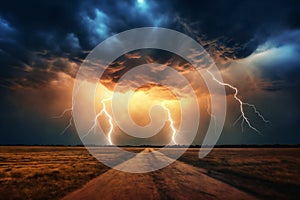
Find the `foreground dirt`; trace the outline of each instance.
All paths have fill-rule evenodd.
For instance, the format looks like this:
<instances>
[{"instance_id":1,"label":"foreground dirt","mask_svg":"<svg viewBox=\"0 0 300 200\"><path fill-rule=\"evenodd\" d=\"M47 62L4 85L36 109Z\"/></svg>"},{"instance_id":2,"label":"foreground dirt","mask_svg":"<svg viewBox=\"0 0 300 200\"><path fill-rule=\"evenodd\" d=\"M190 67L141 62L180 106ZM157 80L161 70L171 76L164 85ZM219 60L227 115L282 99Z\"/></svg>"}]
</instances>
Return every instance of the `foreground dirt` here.
<instances>
[{"instance_id":1,"label":"foreground dirt","mask_svg":"<svg viewBox=\"0 0 300 200\"><path fill-rule=\"evenodd\" d=\"M255 197L225 183L204 174L205 170L191 166L179 161L175 161L175 162L163 169L148 173L138 174L127 173L112 169L102 174L89 182L79 190L71 193L63 198L65 200L88 199L246 199L255 199ZM151 149L148 148L139 154L148 153L152 154L151 159L137 155L135 159L131 159L119 165L118 168L130 168L139 170L143 169L147 170L148 167L160 160L162 161L166 161L170 158L159 153Z\"/></svg>"}]
</instances>

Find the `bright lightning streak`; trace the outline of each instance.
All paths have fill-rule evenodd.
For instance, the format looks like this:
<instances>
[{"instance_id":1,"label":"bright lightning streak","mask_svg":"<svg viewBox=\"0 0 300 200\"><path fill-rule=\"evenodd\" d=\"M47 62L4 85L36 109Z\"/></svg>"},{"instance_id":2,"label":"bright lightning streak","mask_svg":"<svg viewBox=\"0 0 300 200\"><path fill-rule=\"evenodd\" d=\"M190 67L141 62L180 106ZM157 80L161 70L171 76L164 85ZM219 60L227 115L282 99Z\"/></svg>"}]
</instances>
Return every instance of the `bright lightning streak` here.
<instances>
[{"instance_id":1,"label":"bright lightning streak","mask_svg":"<svg viewBox=\"0 0 300 200\"><path fill-rule=\"evenodd\" d=\"M109 119L110 128L108 134L108 140L111 146L112 144L113 146L113 143L111 139L111 135L113 130L113 126L112 119L111 115L107 112L106 108L105 101L110 100L112 99L110 98L106 99L103 99L101 102L103 106L103 107L102 109L105 114ZM102 112L101 110L100 112Z\"/></svg>"},{"instance_id":2,"label":"bright lightning streak","mask_svg":"<svg viewBox=\"0 0 300 200\"><path fill-rule=\"evenodd\" d=\"M93 125L84 136L81 137L81 139L85 138L86 137L94 131L94 133L98 123L98 118L104 113L108 119L110 127L107 135L108 141L110 145L114 145L113 144L111 137L114 128L112 116L108 113L105 102L111 100L111 98L106 98L101 101L102 105L102 109L95 117ZM175 137L177 132L174 126L174 122L171 115L170 109L163 103L162 106L167 112L168 116L168 120L170 123L170 127L172 131L172 140L173 144L177 144ZM67 112L71 112L72 114L72 108L68 108L63 111L61 115L53 117L54 118L60 118L64 116ZM69 121L69 123L61 133L62 134L69 128L71 127L73 118L71 117Z\"/></svg>"},{"instance_id":3,"label":"bright lightning streak","mask_svg":"<svg viewBox=\"0 0 300 200\"><path fill-rule=\"evenodd\" d=\"M110 123L110 128L108 134L108 141L110 145L113 145L113 143L111 139L111 135L113 130L113 124L112 120L113 120L111 116L108 112L106 108L106 106L105 102L111 100L111 98L106 98L101 101L102 105L102 109L95 117L93 126L89 129L89 130L81 139L85 138L86 137L94 130L94 133L98 123L98 119L103 113L108 117L109 125Z\"/></svg>"},{"instance_id":4,"label":"bright lightning streak","mask_svg":"<svg viewBox=\"0 0 300 200\"><path fill-rule=\"evenodd\" d=\"M234 96L234 97L238 102L240 106L239 106L240 108L241 116L237 119L235 123L241 119L242 119L241 127L243 132L243 125L245 121L250 128L258 133L260 133L260 131L253 126L250 122L246 115L245 114L243 105L244 106L248 106L252 108L253 108L254 111L264 122L269 123L269 121L264 118L260 112L256 109L255 105L244 102L237 96L238 94L238 89L235 87L227 83L222 82L216 79L214 75L207 69L206 71L210 74L214 81L215 81L219 84L223 86L226 86L230 88L235 91Z\"/></svg>"},{"instance_id":5,"label":"bright lightning streak","mask_svg":"<svg viewBox=\"0 0 300 200\"><path fill-rule=\"evenodd\" d=\"M170 127L172 131L172 140L173 144L177 144L175 137L176 136L176 132L177 132L174 126L174 122L172 118L170 110L166 107L165 103L163 101L162 106L167 112L168 114L168 119L170 123Z\"/></svg>"}]
</instances>

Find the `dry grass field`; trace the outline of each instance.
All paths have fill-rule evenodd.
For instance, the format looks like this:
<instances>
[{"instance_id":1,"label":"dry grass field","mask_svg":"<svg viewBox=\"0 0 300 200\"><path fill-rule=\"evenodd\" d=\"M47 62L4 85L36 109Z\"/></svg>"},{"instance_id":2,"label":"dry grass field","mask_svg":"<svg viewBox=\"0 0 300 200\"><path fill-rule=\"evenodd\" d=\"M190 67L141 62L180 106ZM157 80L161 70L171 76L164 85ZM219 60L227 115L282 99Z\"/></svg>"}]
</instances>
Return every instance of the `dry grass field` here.
<instances>
[{"instance_id":1,"label":"dry grass field","mask_svg":"<svg viewBox=\"0 0 300 200\"><path fill-rule=\"evenodd\" d=\"M262 199L300 199L300 148L215 148L210 154L203 159L198 159L197 156L199 149L189 149L179 160L195 166L203 168L207 170L206 174L229 184Z\"/></svg>"},{"instance_id":2,"label":"dry grass field","mask_svg":"<svg viewBox=\"0 0 300 200\"><path fill-rule=\"evenodd\" d=\"M0 199L58 199L68 193L82 186L86 182L91 179L108 170L108 167L101 164L95 159L82 147L19 147L13 146L5 147L1 146L0 149Z\"/></svg>"},{"instance_id":3,"label":"dry grass field","mask_svg":"<svg viewBox=\"0 0 300 200\"><path fill-rule=\"evenodd\" d=\"M109 168L100 163L90 155L84 147L43 147L1 146L0 151L0 199L59 199L69 193L79 188L92 179L106 172ZM198 159L198 153L199 149L190 149L178 160L204 169L207 175L217 179L262 199L300 199L300 173L299 169L300 163L300 148L283 148L285 149L273 148L215 148L208 156L203 159ZM138 152L142 149L136 149L132 148L127 150Z\"/></svg>"}]
</instances>

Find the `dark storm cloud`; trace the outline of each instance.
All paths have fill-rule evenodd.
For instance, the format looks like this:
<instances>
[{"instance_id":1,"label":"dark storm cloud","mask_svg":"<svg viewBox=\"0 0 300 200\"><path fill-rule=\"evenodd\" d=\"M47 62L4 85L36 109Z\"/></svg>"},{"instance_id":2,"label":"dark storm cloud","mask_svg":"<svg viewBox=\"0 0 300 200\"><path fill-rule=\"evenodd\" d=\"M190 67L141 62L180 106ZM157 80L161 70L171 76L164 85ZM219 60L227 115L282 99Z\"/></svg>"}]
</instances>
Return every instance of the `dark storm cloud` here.
<instances>
[{"instance_id":1,"label":"dark storm cloud","mask_svg":"<svg viewBox=\"0 0 300 200\"><path fill-rule=\"evenodd\" d=\"M210 54L214 58L217 65L221 68L230 66L230 61L235 60L244 59L246 64L250 64L256 67L261 73L262 82L260 84L261 88L270 91L276 91L284 89L299 88L300 70L299 52L300 46L299 40L300 36L300 2L298 1L242 1L217 1L204 2L192 1L185 3L179 1L174 5L177 15L176 19L181 26L182 30L196 39Z\"/></svg>"},{"instance_id":2,"label":"dark storm cloud","mask_svg":"<svg viewBox=\"0 0 300 200\"><path fill-rule=\"evenodd\" d=\"M27 49L42 50L44 49L57 51L62 50L60 46L61 42L65 41L71 38L70 42L80 43L84 50L89 50L104 39L112 34L132 28L144 26L157 26L166 24L168 20L167 10L164 6L153 1L147 1L145 6L138 6L136 1L72 1L72 4L68 1L34 1L18 2L10 1L1 6L0 11L1 17L9 23L20 33L17 38L19 44L26 45Z\"/></svg>"},{"instance_id":3,"label":"dark storm cloud","mask_svg":"<svg viewBox=\"0 0 300 200\"><path fill-rule=\"evenodd\" d=\"M54 57L63 57L74 61L80 64L81 60L85 57L87 52L100 42L111 35L131 28L146 26L161 26L166 25L169 19L167 6L150 0L143 4L139 4L135 1L72 1L72 3L68 1L32 1L21 2L17 1L9 1L1 4L0 9L0 47L1 75L2 79L6 79L19 78L18 74L24 75L21 71L28 65L34 69L47 68L48 61ZM41 84L48 81L46 76L41 77ZM60 67L63 72L66 66L62 64ZM54 78L50 72L48 79ZM44 52L37 56L36 52ZM35 63L38 59L38 64Z\"/></svg>"},{"instance_id":4,"label":"dark storm cloud","mask_svg":"<svg viewBox=\"0 0 300 200\"><path fill-rule=\"evenodd\" d=\"M49 112L56 107L50 106L58 102L69 102L69 98L59 97L64 93L57 94L53 88L47 89L49 84L59 78L61 72L74 77L78 67L89 51L106 38L113 34L132 28L147 26L163 26L169 21L167 5L151 1L139 6L136 1L47 1L32 1L1 1L0 6L0 82L1 124L2 133L0 139L1 143L25 143L30 144L37 143L44 144L65 143L69 144L78 142L78 138L72 142L72 136L56 136L64 128L62 124L58 127L49 121ZM36 103L35 99L43 99Z\"/></svg>"},{"instance_id":5,"label":"dark storm cloud","mask_svg":"<svg viewBox=\"0 0 300 200\"><path fill-rule=\"evenodd\" d=\"M122 76L130 70L137 66L145 64L153 64L158 63L164 66L168 66L173 68L182 74L187 72L191 70L195 70L191 64L181 57L177 55L173 55L173 54L167 51L154 49L143 49L141 50L136 50L128 53L122 56L117 59L111 64L106 69L101 78L101 81L107 88L112 89ZM155 72L155 70L160 71L164 71L158 68L154 69L154 68L150 71ZM149 74L145 74L144 78L149 77ZM161 77L161 80L163 80L167 77ZM160 76L157 73L156 76Z\"/></svg>"},{"instance_id":6,"label":"dark storm cloud","mask_svg":"<svg viewBox=\"0 0 300 200\"><path fill-rule=\"evenodd\" d=\"M60 72L74 78L78 67L89 51L106 38L114 34L133 28L148 26L161 26L185 32L200 42L211 55L224 61L235 59L248 59L257 54L260 48L271 42L273 46L265 50L276 50L282 53L286 52L287 57L282 56L278 63L274 61L269 63L265 60L256 62L258 68L262 69L264 81L260 86L266 90L273 92L291 87L295 92L291 94L298 98L297 92L299 79L299 45L300 15L300 2L295 0L281 1L255 1L251 0L243 1L234 0L198 1L184 1L170 0L166 1L146 0L144 4L138 4L136 0L69 1L65 0L41 1L34 0L22 1L11 0L0 2L0 79L1 127L5 134L1 134L0 143L61 143L60 138L52 135L52 133L58 133L61 129L48 122L49 116L45 117L44 113L36 114L36 110L44 110L40 108L33 111L29 109L34 103L30 97L26 105L21 103L29 90L22 91L25 89L46 87L49 82L57 79ZM152 54L146 58L146 62L157 61L161 63L172 62L172 58ZM41 95L50 101L44 104L45 108L62 94L53 95L52 87ZM116 63L109 72L116 80L124 72L124 68ZM128 60L126 64L130 66L141 63L137 54L127 54ZM5 88L21 88L22 95L13 95ZM185 70L188 65L179 65L179 70ZM287 113L287 122L291 117ZM297 110L290 107L290 111ZM295 122L292 128L297 127ZM68 101L66 98L60 101ZM41 132L45 132L44 136Z\"/></svg>"},{"instance_id":7,"label":"dark storm cloud","mask_svg":"<svg viewBox=\"0 0 300 200\"><path fill-rule=\"evenodd\" d=\"M217 47L225 45L225 47L234 49L234 53L228 52L229 53L228 57L241 58L248 56L256 49L258 45L265 41L266 38L273 34L279 33L283 30L300 28L300 2L291 0L286 1L280 0L250 1L252 0L242 1L231 0L227 1L217 0L212 1L178 1L174 6L179 18L179 21L187 32L193 35L200 40L209 41L215 40ZM189 27L184 27L185 24Z\"/></svg>"},{"instance_id":8,"label":"dark storm cloud","mask_svg":"<svg viewBox=\"0 0 300 200\"><path fill-rule=\"evenodd\" d=\"M42 2L33 0L24 2L10 1L3 3L0 7L0 41L1 77L8 79L18 74L19 70L29 65L34 68L47 67L48 57L58 56L76 60L78 64L94 46L111 35L132 28L147 26L160 26L174 28L180 31L185 31L196 39L211 53L225 60L245 57L249 55L272 34L288 28L298 28L300 24L299 3L295 1L264 1L260 2L250 1L207 1L203 2L197 1L167 1L161 2L149 0L142 5L133 0L121 1L71 1L46 1ZM43 56L45 62L36 67L32 61L37 58L35 52L46 52ZM49 79L53 78L50 73Z\"/></svg>"},{"instance_id":9,"label":"dark storm cloud","mask_svg":"<svg viewBox=\"0 0 300 200\"><path fill-rule=\"evenodd\" d=\"M298 30L287 30L277 35L272 36L266 39L264 43L260 44L254 52L243 60L244 63L254 66L260 70L261 76L266 82L262 88L270 91L274 91L282 89L287 89L291 88L300 87L300 83L299 79L300 75L300 59L299 61L300 53L300 29Z\"/></svg>"}]
</instances>

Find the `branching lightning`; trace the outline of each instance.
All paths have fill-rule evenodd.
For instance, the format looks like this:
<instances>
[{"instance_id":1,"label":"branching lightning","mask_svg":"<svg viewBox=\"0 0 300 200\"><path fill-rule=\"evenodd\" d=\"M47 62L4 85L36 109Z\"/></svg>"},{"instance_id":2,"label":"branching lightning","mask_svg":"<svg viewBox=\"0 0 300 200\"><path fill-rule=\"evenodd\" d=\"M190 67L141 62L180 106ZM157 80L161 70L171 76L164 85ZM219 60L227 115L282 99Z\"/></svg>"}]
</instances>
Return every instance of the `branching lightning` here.
<instances>
[{"instance_id":1,"label":"branching lightning","mask_svg":"<svg viewBox=\"0 0 300 200\"><path fill-rule=\"evenodd\" d=\"M107 135L108 141L110 145L114 145L113 144L111 137L114 128L113 119L112 117L107 110L107 108L105 102L111 100L111 98L106 98L101 101L102 107L102 108L97 114L95 117L94 122L92 126L85 135L80 138L82 139L86 137L93 132L95 133L97 126L99 117L103 114L108 118L108 120L110 127ZM176 129L174 126L174 122L172 118L170 110L165 104L165 102L163 102L162 106L167 113L168 115L168 120L170 123L170 127L172 131L172 138L171 136L172 142L173 144L177 144L175 137L176 137ZM73 109L71 108L67 108L69 109L65 109L60 115L52 117L55 118L62 118L67 112L71 112L71 114L72 116ZM71 115L69 122L68 124L61 133L61 134L65 133L67 129L68 129L72 126L72 122L73 118Z\"/></svg>"},{"instance_id":2,"label":"branching lightning","mask_svg":"<svg viewBox=\"0 0 300 200\"><path fill-rule=\"evenodd\" d=\"M61 114L57 116L56 116L51 117L57 119L58 118L62 118L67 112L71 112L72 110L72 108L68 108L64 110Z\"/></svg>"},{"instance_id":3,"label":"branching lightning","mask_svg":"<svg viewBox=\"0 0 300 200\"><path fill-rule=\"evenodd\" d=\"M238 90L237 88L227 83L222 82L216 79L214 75L207 69L206 71L208 72L213 79L215 81L219 84L223 86L227 86L228 87L235 91L234 96L235 100L239 103L239 106L241 114L239 117L234 123L235 125L240 119L242 120L241 124L242 132L243 130L243 125L245 121L246 123L250 128L258 133L260 133L260 131L252 125L248 118L245 114L244 110L244 106L248 106L252 108L257 115L258 116L266 123L270 123L269 121L265 119L261 113L259 112L255 106L255 105L244 102L237 96L239 91Z\"/></svg>"},{"instance_id":4,"label":"branching lightning","mask_svg":"<svg viewBox=\"0 0 300 200\"><path fill-rule=\"evenodd\" d=\"M165 102L163 102L162 105L163 108L167 111L168 115L168 120L170 123L170 127L172 131L172 137L171 137L173 144L177 144L175 137L176 136L176 132L177 132L174 126L174 122L172 118L171 113L169 109L169 108L166 107Z\"/></svg>"},{"instance_id":5,"label":"branching lightning","mask_svg":"<svg viewBox=\"0 0 300 200\"><path fill-rule=\"evenodd\" d=\"M111 115L108 113L106 108L105 101L110 100L112 99L110 98L107 99L103 99L101 102L103 106L102 110L102 111L99 112L101 113L103 111L108 118L109 120L110 128L108 134L108 140L111 146L113 143L111 139L111 135L113 130L113 124Z\"/></svg>"},{"instance_id":6,"label":"branching lightning","mask_svg":"<svg viewBox=\"0 0 300 200\"><path fill-rule=\"evenodd\" d=\"M65 114L69 112L71 112L71 116L69 120L68 125L62 130L60 134L62 135L63 134L72 126L72 122L73 118L72 115L73 115L72 111L73 113L73 108L71 107L72 108L68 108L63 111L60 115L52 117L52 118L56 119L64 117Z\"/></svg>"},{"instance_id":7,"label":"branching lightning","mask_svg":"<svg viewBox=\"0 0 300 200\"><path fill-rule=\"evenodd\" d=\"M62 135L63 134L72 126L73 116L73 106L75 105L75 101L73 97L72 102L72 107L65 109L60 115L52 117L52 118L59 119L57 118L62 118L66 113L70 112L71 115L68 123L66 127L62 130L60 134ZM74 93L75 96L78 93L79 89L81 86L81 84L80 84L77 89Z\"/></svg>"},{"instance_id":8,"label":"branching lightning","mask_svg":"<svg viewBox=\"0 0 300 200\"><path fill-rule=\"evenodd\" d=\"M98 118L104 113L108 119L109 123L110 126L109 131L107 136L109 144L112 145L113 145L113 143L111 139L111 135L114 128L112 116L108 113L105 102L111 100L111 98L106 98L101 101L102 107L101 111L95 116L94 123L93 125L89 130L81 139L85 138L87 136L94 130L94 132L95 132L98 122Z\"/></svg>"},{"instance_id":9,"label":"branching lightning","mask_svg":"<svg viewBox=\"0 0 300 200\"><path fill-rule=\"evenodd\" d=\"M272 123L264 117L257 109L255 105L242 101L238 96L239 90L235 87L228 83L222 82L217 79L216 78L213 73L212 73L207 69L206 71L208 72L214 81L215 81L220 85L228 87L234 91L234 99L239 103L239 107L241 115L238 118L234 123L234 126L237 122L241 121L241 128L243 132L245 122L248 127L255 131L255 132L260 133L260 132L257 128L253 126L249 119L246 115L244 111L244 106L250 107L258 117L262 119L263 122L268 123ZM106 98L101 101L102 108L99 112L95 117L94 122L92 126L88 131L81 139L86 137L94 131L95 134L97 126L99 117L104 114L108 118L109 126L109 130L107 135L107 139L110 145L113 145L112 139L112 135L114 128L113 119L107 110L105 102L111 100L111 98ZM168 117L168 121L170 122L170 126L172 133L171 139L173 144L177 144L176 139L177 130L174 126L174 121L172 117L170 109L166 105L163 101L162 106L167 113ZM73 119L73 107L64 110L60 115L52 117L57 119L62 118L69 112L72 114L67 125L60 134L64 134L72 125ZM210 111L210 103L208 99L208 105L207 110L208 114L212 117L214 121L216 120L214 115ZM74 107L74 101L73 104ZM216 121L215 124L216 127Z\"/></svg>"}]
</instances>

